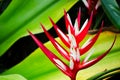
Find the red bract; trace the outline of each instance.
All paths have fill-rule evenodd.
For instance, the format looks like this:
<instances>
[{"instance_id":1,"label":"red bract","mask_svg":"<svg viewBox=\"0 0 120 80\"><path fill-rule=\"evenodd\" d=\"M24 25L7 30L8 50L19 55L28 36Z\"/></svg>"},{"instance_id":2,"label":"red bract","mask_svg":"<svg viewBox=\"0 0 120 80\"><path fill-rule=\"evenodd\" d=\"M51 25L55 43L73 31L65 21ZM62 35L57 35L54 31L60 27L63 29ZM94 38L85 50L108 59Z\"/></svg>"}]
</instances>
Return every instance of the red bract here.
<instances>
[{"instance_id":1,"label":"red bract","mask_svg":"<svg viewBox=\"0 0 120 80\"><path fill-rule=\"evenodd\" d=\"M69 76L72 76L72 73L69 67L61 60L49 50L43 45L41 41L40 41L29 31L28 31L32 38L35 42L45 54L51 61L52 62L64 73Z\"/></svg>"},{"instance_id":2,"label":"red bract","mask_svg":"<svg viewBox=\"0 0 120 80\"><path fill-rule=\"evenodd\" d=\"M54 28L58 35L58 36L61 40L69 49L69 51L68 51L60 44L50 35L42 24L41 23L42 28L44 31L46 35L49 39L58 52L67 60L69 61L69 66L65 63L53 53L44 46L41 41L40 41L29 31L28 31L31 36L35 42L39 47L51 61L54 64L65 74L70 77L71 80L76 80L76 75L78 71L89 67L93 65L99 61L107 55L112 48L115 42L116 38L116 35L111 47L104 53L94 59L90 60L89 59L89 58L92 54L93 53L92 51L87 55L83 61L80 60L80 57L88 51L94 44L98 38L101 32L103 26L103 22L100 29L96 35L91 39L85 42L85 43L81 48L79 45L80 42L84 39L87 34L92 22L93 13L92 12L89 20L87 19L83 25L81 29L80 28L80 17L81 11L79 10L77 18L76 18L74 26L72 25L71 20L69 16L70 15L65 12L67 11L64 11L65 17L64 15L66 26L67 31L68 29L68 34L64 34L54 22L50 17L51 24L52 23L54 27Z\"/></svg>"},{"instance_id":3,"label":"red bract","mask_svg":"<svg viewBox=\"0 0 120 80\"><path fill-rule=\"evenodd\" d=\"M82 0L85 5L88 9L88 11L89 15L93 10L95 15L98 8L100 5L100 0Z\"/></svg>"}]
</instances>

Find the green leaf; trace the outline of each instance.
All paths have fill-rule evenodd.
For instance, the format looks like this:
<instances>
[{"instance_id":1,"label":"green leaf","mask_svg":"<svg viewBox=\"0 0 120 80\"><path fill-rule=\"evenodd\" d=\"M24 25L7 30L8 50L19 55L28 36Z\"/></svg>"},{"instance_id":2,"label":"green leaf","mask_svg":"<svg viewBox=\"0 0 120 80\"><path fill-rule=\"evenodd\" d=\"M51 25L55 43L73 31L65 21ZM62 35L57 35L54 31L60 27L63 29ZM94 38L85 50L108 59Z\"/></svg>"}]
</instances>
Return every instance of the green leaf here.
<instances>
[{"instance_id":1,"label":"green leaf","mask_svg":"<svg viewBox=\"0 0 120 80\"><path fill-rule=\"evenodd\" d=\"M117 0L101 0L101 3L103 8L109 19L113 24L113 25L119 29L120 29L120 8L116 1Z\"/></svg>"},{"instance_id":2,"label":"green leaf","mask_svg":"<svg viewBox=\"0 0 120 80\"><path fill-rule=\"evenodd\" d=\"M24 60L12 68L8 70L7 70L3 73L4 75L9 74L20 74L27 78L29 80L68 80L70 79L66 76L56 68L44 54L40 49L37 49ZM119 63L120 57L119 53L120 51L120 47L119 42L120 38L120 34L117 34L117 39L114 46L113 47L110 53L104 58L99 62L91 67L88 68L80 71L79 72L77 76L77 80L85 80L92 76L93 76L98 73L103 72L105 70L107 70L115 68L120 66L120 61ZM102 32L99 38L95 44L93 48L95 49L95 51L93 55L92 55L90 59L92 59L98 56L104 52L108 49L109 49L114 39L115 35L114 33L109 32L105 31L107 32ZM52 45L50 42L46 42L48 43L45 43L45 46L51 50L54 53L58 56L64 61L67 63L68 63L64 58L60 56L56 50ZM85 39L81 44L82 45L85 41L86 40L90 37L95 36L93 35L87 35ZM57 38L57 39L63 46L63 43ZM83 59L87 54L83 56L80 58Z\"/></svg>"},{"instance_id":3,"label":"green leaf","mask_svg":"<svg viewBox=\"0 0 120 80\"><path fill-rule=\"evenodd\" d=\"M48 18L50 16L56 22L63 16L63 12L65 8L67 11L79 0L12 0L12 1L5 11L0 16L0 47L0 57L15 41L24 36L28 35L27 31L26 30L28 29L34 33L38 33L42 31L39 24L41 23L45 25L47 29L50 29L52 26Z\"/></svg>"},{"instance_id":4,"label":"green leaf","mask_svg":"<svg viewBox=\"0 0 120 80\"><path fill-rule=\"evenodd\" d=\"M120 67L118 67L113 69L107 70L106 70L97 74L96 74L88 79L86 80L102 80L106 78L114 76L115 74L119 74L120 72Z\"/></svg>"},{"instance_id":5,"label":"green leaf","mask_svg":"<svg viewBox=\"0 0 120 80\"><path fill-rule=\"evenodd\" d=\"M9 75L4 75L0 76L0 80L28 80L26 79L22 76L18 74L11 74Z\"/></svg>"}]
</instances>

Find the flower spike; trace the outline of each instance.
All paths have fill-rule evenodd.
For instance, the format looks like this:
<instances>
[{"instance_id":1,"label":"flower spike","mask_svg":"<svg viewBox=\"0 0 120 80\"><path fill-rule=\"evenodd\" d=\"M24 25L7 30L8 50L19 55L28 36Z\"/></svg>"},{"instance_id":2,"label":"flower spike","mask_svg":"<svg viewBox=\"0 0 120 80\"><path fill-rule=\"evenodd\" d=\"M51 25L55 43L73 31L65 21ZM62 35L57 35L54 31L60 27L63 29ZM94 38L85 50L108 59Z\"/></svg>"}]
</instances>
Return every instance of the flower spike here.
<instances>
[{"instance_id":1,"label":"flower spike","mask_svg":"<svg viewBox=\"0 0 120 80\"><path fill-rule=\"evenodd\" d=\"M40 41L29 31L28 31L31 37L32 37L35 42L39 47L45 54L50 60L53 64L54 64L65 74L69 76L73 75L72 74L70 68L61 60L55 55L44 46L41 41Z\"/></svg>"},{"instance_id":2,"label":"flower spike","mask_svg":"<svg viewBox=\"0 0 120 80\"><path fill-rule=\"evenodd\" d=\"M92 22L93 18L93 12L92 12L89 20L87 19L83 25L81 29L80 28L80 20L81 12L79 9L78 15L75 21L74 28L73 26L69 16L64 9L64 13L65 17L64 15L66 25L66 29L68 32L68 34L67 35L62 32L59 28L54 22L51 18L49 18L57 34L60 39L67 47L68 49L69 47L69 51L60 44L50 35L42 24L41 25L44 32L53 45L56 49L65 59L69 61L69 66L66 64L58 57L52 52L45 47L42 43L42 42L37 39L30 31L28 31L30 35L35 42L44 53L50 60L53 64L59 68L63 73L70 77L71 80L76 80L76 75L78 71L89 67L95 64L102 59L109 53L113 46L116 40L116 35L115 38L111 46L107 51L96 58L95 58L91 60L89 60L90 56L92 56L92 54L94 50L90 51L90 52L85 58L84 60L83 58L83 61L80 60L82 55L86 53L89 49L90 50L97 40L100 35L101 31L102 31L103 23L102 21L101 27L99 31L93 38L88 41L85 41L88 43L86 43L81 47L79 47L79 43L84 39L87 34Z\"/></svg>"}]
</instances>

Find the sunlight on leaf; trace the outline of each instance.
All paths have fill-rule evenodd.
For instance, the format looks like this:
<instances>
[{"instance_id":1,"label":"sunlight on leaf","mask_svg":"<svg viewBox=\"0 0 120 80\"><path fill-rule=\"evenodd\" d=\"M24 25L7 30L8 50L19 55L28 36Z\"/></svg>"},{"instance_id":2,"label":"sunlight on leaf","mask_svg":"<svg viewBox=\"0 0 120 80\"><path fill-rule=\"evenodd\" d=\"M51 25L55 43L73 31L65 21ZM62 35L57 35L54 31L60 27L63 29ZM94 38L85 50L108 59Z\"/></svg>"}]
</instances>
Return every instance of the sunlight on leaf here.
<instances>
[{"instance_id":1,"label":"sunlight on leaf","mask_svg":"<svg viewBox=\"0 0 120 80\"><path fill-rule=\"evenodd\" d=\"M0 80L28 80L26 79L22 76L18 74L11 74L9 75L3 75L1 76L0 74Z\"/></svg>"},{"instance_id":2,"label":"sunlight on leaf","mask_svg":"<svg viewBox=\"0 0 120 80\"><path fill-rule=\"evenodd\" d=\"M45 24L46 27L47 25L47 29L50 29L52 26L49 21L48 18L49 16L53 18L56 23L63 15L63 10L66 9L67 11L79 0L28 0L12 0L12 1L2 15L0 15L0 32L3 34L0 34L0 57L13 43L21 37L27 35L28 35L26 30L29 28L32 32L37 33L42 31L39 26L39 24L40 22Z\"/></svg>"}]
</instances>

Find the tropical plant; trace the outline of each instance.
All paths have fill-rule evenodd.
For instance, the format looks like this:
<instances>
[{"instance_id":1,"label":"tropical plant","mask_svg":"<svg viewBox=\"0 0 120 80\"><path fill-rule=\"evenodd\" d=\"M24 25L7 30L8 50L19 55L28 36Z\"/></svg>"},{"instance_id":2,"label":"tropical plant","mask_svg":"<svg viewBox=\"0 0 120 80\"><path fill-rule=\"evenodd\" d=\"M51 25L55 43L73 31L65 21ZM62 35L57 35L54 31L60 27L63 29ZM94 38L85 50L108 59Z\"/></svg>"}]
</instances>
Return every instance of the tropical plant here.
<instances>
[{"instance_id":1,"label":"tropical plant","mask_svg":"<svg viewBox=\"0 0 120 80\"><path fill-rule=\"evenodd\" d=\"M120 13L119 0L28 0L0 0L0 42L0 80L56 80L69 80L69 76L72 80L74 73L75 80L97 80L113 78L120 73L120 54L119 56L120 51L120 47L119 43L120 37L119 31L120 27L119 22L120 24ZM33 36L40 35L45 33L48 37L50 41L43 43L42 41L41 45L53 54L52 61L56 66L60 65L59 67L61 71L67 75L62 74L51 62L44 54L49 54L48 52L44 53L42 50L34 48L29 52L28 50L24 49L25 53L20 53L21 49L27 46L31 47L31 48L35 46L35 44L31 46L29 44L33 43L30 38L28 39L29 34L28 35L27 29L31 31L33 34L29 33ZM53 38L50 33L47 32L52 29L52 24L58 36L57 38ZM72 23L74 19L72 17L76 16L76 10L81 7L82 14L79 10L78 16L73 27ZM62 29L65 28L63 22L61 19L64 14L65 14L66 31L67 29L68 33L66 35ZM23 41L23 45L19 47L15 45L18 41L22 39L26 39L27 37L27 42ZM19 59L20 55L25 54L28 52L30 53L23 57L25 58L21 60L16 65L15 61ZM89 26L85 26L80 29L80 26L85 22L84 26L88 21ZM65 71L60 68L65 65L69 71ZM77 58L71 53L78 53L81 52ZM14 45L17 49L17 52L13 53L15 49L11 50ZM41 37L40 36L38 41L41 42L41 41L45 35ZM71 23L67 13L71 14ZM60 21L62 22L60 26L55 24ZM76 37L76 33L83 37L82 38ZM54 55L58 56L57 60L53 59ZM74 40L79 40L75 43L78 43L76 48ZM85 41L90 42L84 46L82 45L87 42ZM102 21L104 21L104 25L100 25ZM115 35L117 36L113 42L113 40ZM89 20L84 21L87 17ZM81 65L81 68L76 66ZM108 52L104 53L107 49ZM64 65L61 67L62 62ZM39 25L41 22L41 28ZM96 29L91 31L90 29ZM93 39L89 39L90 36ZM95 54L92 54L93 50ZM87 68L84 71L83 68ZM49 22L49 17L51 17ZM30 43L27 43L29 41L31 41ZM80 69L76 69L76 67L79 68ZM12 64L7 63L11 62ZM107 28L104 26L108 26ZM48 40L46 37L46 41ZM91 33L92 31L92 34L88 34ZM10 4L7 3L10 2ZM90 13L93 12L93 14ZM110 23L110 25L107 24ZM112 26L112 30L111 27L109 27ZM102 18L101 16L102 13Z\"/></svg>"}]
</instances>

